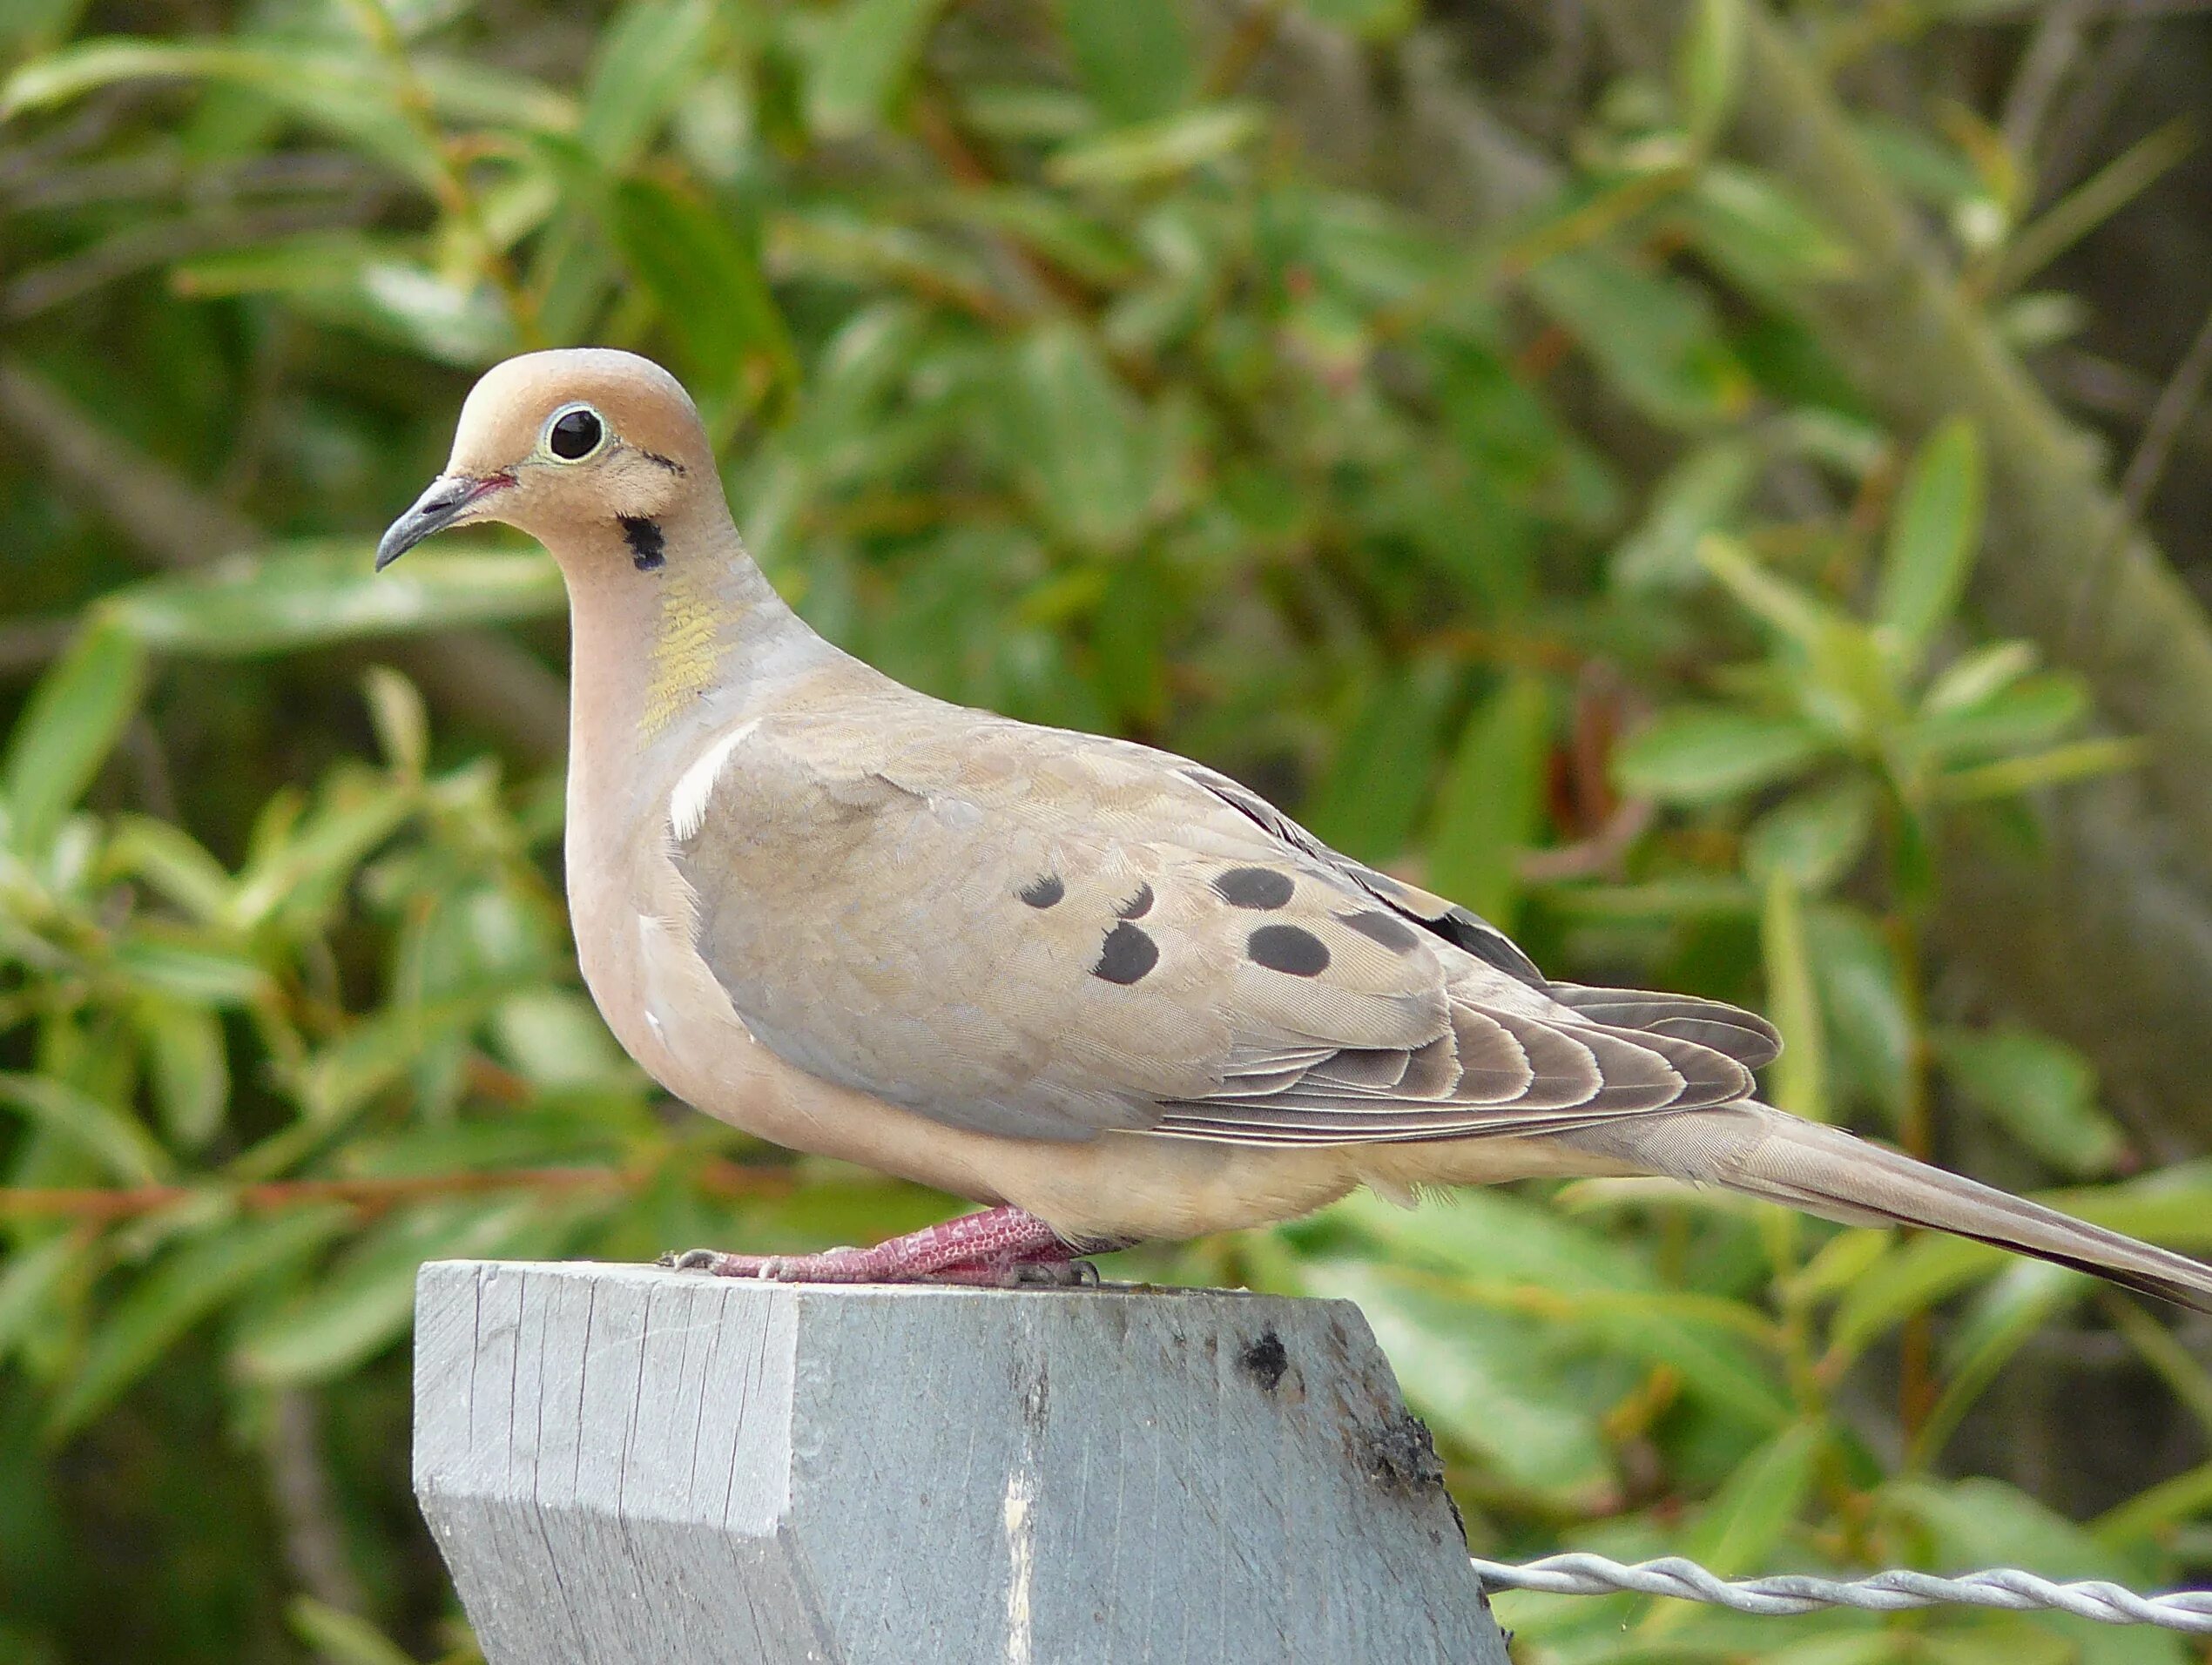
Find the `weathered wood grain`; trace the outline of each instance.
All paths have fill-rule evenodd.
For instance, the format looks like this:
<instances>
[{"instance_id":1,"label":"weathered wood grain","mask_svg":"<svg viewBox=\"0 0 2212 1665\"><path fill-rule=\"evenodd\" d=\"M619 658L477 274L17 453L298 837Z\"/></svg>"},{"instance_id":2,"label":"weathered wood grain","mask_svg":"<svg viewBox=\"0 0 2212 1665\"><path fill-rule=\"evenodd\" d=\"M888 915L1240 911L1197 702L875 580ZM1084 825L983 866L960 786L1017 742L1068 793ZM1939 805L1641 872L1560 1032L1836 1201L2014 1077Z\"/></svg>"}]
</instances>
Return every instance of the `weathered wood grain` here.
<instances>
[{"instance_id":1,"label":"weathered wood grain","mask_svg":"<svg viewBox=\"0 0 2212 1665\"><path fill-rule=\"evenodd\" d=\"M768 1287L637 1267L451 1262L425 1266L418 1289L415 1475L417 1494L492 1665L703 1665L703 1662L1007 1662L1007 1665L1279 1661L1504 1665L1505 1651L1474 1579L1429 1445L1355 1306L1222 1292Z\"/></svg>"}]
</instances>

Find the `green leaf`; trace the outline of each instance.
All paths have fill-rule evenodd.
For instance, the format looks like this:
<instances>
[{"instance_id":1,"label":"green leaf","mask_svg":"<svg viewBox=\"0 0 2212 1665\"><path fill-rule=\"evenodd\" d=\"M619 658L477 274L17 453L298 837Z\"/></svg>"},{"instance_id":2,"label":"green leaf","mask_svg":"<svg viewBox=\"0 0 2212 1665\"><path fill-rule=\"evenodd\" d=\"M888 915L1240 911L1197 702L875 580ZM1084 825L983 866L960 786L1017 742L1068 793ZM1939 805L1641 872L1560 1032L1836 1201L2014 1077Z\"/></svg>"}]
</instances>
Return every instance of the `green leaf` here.
<instances>
[{"instance_id":1,"label":"green leaf","mask_svg":"<svg viewBox=\"0 0 2212 1665\"><path fill-rule=\"evenodd\" d=\"M82 1360L50 1408L48 1432L60 1437L80 1428L109 1406L190 1330L247 1288L280 1268L305 1260L347 1228L352 1211L333 1204L269 1217L221 1220L168 1252L150 1273L132 1284L95 1331Z\"/></svg>"},{"instance_id":2,"label":"green leaf","mask_svg":"<svg viewBox=\"0 0 2212 1665\"><path fill-rule=\"evenodd\" d=\"M115 818L103 857L105 868L116 876L138 879L161 897L199 921L219 916L233 886L232 878L211 853L187 832L172 824L145 816L126 814Z\"/></svg>"},{"instance_id":3,"label":"green leaf","mask_svg":"<svg viewBox=\"0 0 2212 1665\"><path fill-rule=\"evenodd\" d=\"M1048 161L1044 173L1049 182L1064 186L1134 185L1179 175L1229 156L1260 135L1267 125L1263 112L1248 104L1205 106L1127 127L1062 148Z\"/></svg>"},{"instance_id":4,"label":"green leaf","mask_svg":"<svg viewBox=\"0 0 2212 1665\"><path fill-rule=\"evenodd\" d=\"M1933 761L1948 762L1989 758L2045 745L2081 722L2090 708L2085 688L2078 678L2066 674L2050 673L2025 677L1971 704L1925 714L1913 725L1909 739L1915 749Z\"/></svg>"},{"instance_id":5,"label":"green leaf","mask_svg":"<svg viewBox=\"0 0 2212 1665\"><path fill-rule=\"evenodd\" d=\"M1109 123L1123 125L1166 115L1184 102L1195 88L1197 73L1189 28L1173 0L1116 0L1103 5L1090 0L1062 0L1058 9L1061 26L1080 78L1094 103Z\"/></svg>"},{"instance_id":6,"label":"green leaf","mask_svg":"<svg viewBox=\"0 0 2212 1665\"><path fill-rule=\"evenodd\" d=\"M1480 1455L1501 1478L1574 1506L1587 1508L1613 1486L1596 1408L1570 1389L1558 1345L1531 1319L1469 1307L1446 1291L1424 1289L1371 1264L1346 1257L1308 1259L1298 1269L1306 1293L1356 1302L1399 1375L1412 1409L1446 1439Z\"/></svg>"},{"instance_id":7,"label":"green leaf","mask_svg":"<svg viewBox=\"0 0 2212 1665\"><path fill-rule=\"evenodd\" d=\"M84 1238L65 1230L30 1246L12 1245L0 1265L0 1361L5 1361L24 1339L40 1325L52 1299L72 1270L81 1269L91 1250Z\"/></svg>"},{"instance_id":8,"label":"green leaf","mask_svg":"<svg viewBox=\"0 0 2212 1665\"><path fill-rule=\"evenodd\" d=\"M661 326L678 349L678 365L698 395L709 401L727 398L750 364L760 386L795 382L799 369L784 320L763 277L754 248L702 199L654 179L626 180L613 193L611 224L621 255L656 304Z\"/></svg>"},{"instance_id":9,"label":"green leaf","mask_svg":"<svg viewBox=\"0 0 2212 1665\"><path fill-rule=\"evenodd\" d=\"M1695 428L1742 414L1753 391L1750 377L1725 345L1704 294L1686 283L1600 248L1582 247L1551 256L1527 273L1525 281L1541 309L1586 347L1624 399L1649 418L1667 427Z\"/></svg>"},{"instance_id":10,"label":"green leaf","mask_svg":"<svg viewBox=\"0 0 2212 1665\"><path fill-rule=\"evenodd\" d=\"M1697 556L1701 541L1731 520L1742 508L1758 476L1759 456L1753 446L1731 436L1692 449L1656 486L1642 522L1618 545L1610 560L1609 576L1614 584L1629 592L1688 590L1701 582L1706 572Z\"/></svg>"},{"instance_id":11,"label":"green leaf","mask_svg":"<svg viewBox=\"0 0 2212 1665\"><path fill-rule=\"evenodd\" d=\"M1676 206L1682 222L1696 247L1745 289L1772 305L1786 307L1797 300L1807 286L1830 282L1851 274L1856 263L1848 246L1821 221L1768 177L1726 161L1709 161Z\"/></svg>"},{"instance_id":12,"label":"green leaf","mask_svg":"<svg viewBox=\"0 0 2212 1665\"><path fill-rule=\"evenodd\" d=\"M221 1129L229 1098L230 1081L222 1022L210 1009L145 994L137 1003L133 1018L144 1043L154 1102L170 1142L192 1151L205 1148Z\"/></svg>"},{"instance_id":13,"label":"green leaf","mask_svg":"<svg viewBox=\"0 0 2212 1665\"><path fill-rule=\"evenodd\" d=\"M55 1078L10 1073L0 1075L0 1100L40 1127L90 1155L117 1181L125 1185L156 1183L168 1177L170 1159L138 1122L126 1113Z\"/></svg>"},{"instance_id":14,"label":"green leaf","mask_svg":"<svg viewBox=\"0 0 2212 1665\"><path fill-rule=\"evenodd\" d=\"M339 1377L382 1352L406 1334L413 1318L415 1277L423 1260L443 1258L534 1258L555 1252L573 1228L573 1208L551 1209L543 1199L526 1196L490 1203L469 1199L442 1200L415 1207L373 1228L347 1251L314 1290L253 1317L241 1327L235 1348L239 1365L256 1380L281 1385L306 1384Z\"/></svg>"},{"instance_id":15,"label":"green leaf","mask_svg":"<svg viewBox=\"0 0 2212 1665\"><path fill-rule=\"evenodd\" d=\"M1675 91L1679 118L1693 143L1702 148L1710 145L1725 127L1733 111L1740 85L1743 52L1743 0L1693 0L1676 49Z\"/></svg>"},{"instance_id":16,"label":"green leaf","mask_svg":"<svg viewBox=\"0 0 2212 1665\"><path fill-rule=\"evenodd\" d=\"M1964 653L1931 681L1922 702L1923 715L1939 716L1976 709L2005 691L2033 669L2039 657L2035 644L2024 641L2006 641L1986 644Z\"/></svg>"},{"instance_id":17,"label":"green leaf","mask_svg":"<svg viewBox=\"0 0 2212 1665\"><path fill-rule=\"evenodd\" d=\"M414 1659L361 1616L327 1605L309 1596L295 1596L287 1606L287 1616L292 1630L327 1665L415 1665Z\"/></svg>"},{"instance_id":18,"label":"green leaf","mask_svg":"<svg viewBox=\"0 0 2212 1665\"><path fill-rule=\"evenodd\" d=\"M1785 874L1799 890L1813 896L1828 890L1849 874L1864 852L1874 825L1875 794L1869 782L1855 777L1795 795L1757 820L1746 836L1743 858L1746 875L1761 884L1775 873Z\"/></svg>"},{"instance_id":19,"label":"green leaf","mask_svg":"<svg viewBox=\"0 0 2212 1665\"><path fill-rule=\"evenodd\" d=\"M270 993L269 975L260 963L240 952L210 945L150 921L135 928L116 941L116 967L133 981L159 994L195 1005L227 1008L252 1004ZM227 893L219 905L227 911L235 902L235 893Z\"/></svg>"},{"instance_id":20,"label":"green leaf","mask_svg":"<svg viewBox=\"0 0 2212 1665\"><path fill-rule=\"evenodd\" d=\"M1434 777L1452 677L1445 666L1431 661L1379 677L1337 744L1333 761L1303 818L1319 838L1363 860L1382 864L1396 857L1410 836Z\"/></svg>"},{"instance_id":21,"label":"green leaf","mask_svg":"<svg viewBox=\"0 0 2212 1665\"><path fill-rule=\"evenodd\" d=\"M707 0L632 0L602 36L585 92L576 138L578 150L610 177L620 176L639 158L685 91L698 76L711 33L714 10Z\"/></svg>"},{"instance_id":22,"label":"green leaf","mask_svg":"<svg viewBox=\"0 0 2212 1665\"><path fill-rule=\"evenodd\" d=\"M397 346L442 363L467 368L481 367L516 350L516 328L500 293L482 280L435 269L406 253L393 240L350 233L314 233L180 262L172 274L178 292L199 300L258 294L281 296L290 307L319 322Z\"/></svg>"},{"instance_id":23,"label":"green leaf","mask_svg":"<svg viewBox=\"0 0 2212 1665\"><path fill-rule=\"evenodd\" d=\"M2035 789L2094 778L2144 765L2153 753L2148 741L2130 737L2087 740L1947 772L1937 783L1939 793L1946 802L1959 803L2013 796Z\"/></svg>"},{"instance_id":24,"label":"green leaf","mask_svg":"<svg viewBox=\"0 0 2212 1665\"><path fill-rule=\"evenodd\" d=\"M43 856L62 821L92 780L137 710L145 678L145 654L125 632L97 624L80 632L64 657L41 678L0 759L0 794L4 794L8 843L26 857Z\"/></svg>"},{"instance_id":25,"label":"green leaf","mask_svg":"<svg viewBox=\"0 0 2212 1665\"><path fill-rule=\"evenodd\" d=\"M1457 1192L1447 1203L1407 1211L1367 1193L1355 1194L1328 1211L1329 1223L1350 1225L1380 1248L1392 1267L1446 1269L1461 1282L1453 1292L1461 1304L1492 1302L1508 1310L1536 1312L1547 1326L1572 1330L1582 1344L1678 1372L1688 1392L1756 1428L1778 1427L1789 1416L1789 1401L1770 1362L1745 1336L1765 1339L1764 1323L1749 1309L1727 1300L1668 1289L1642 1261L1624 1247L1534 1201L1498 1190ZM1531 1304L1516 1298L1532 1290L1554 1293L1555 1301Z\"/></svg>"},{"instance_id":26,"label":"green leaf","mask_svg":"<svg viewBox=\"0 0 2212 1665\"><path fill-rule=\"evenodd\" d=\"M807 86L808 124L817 134L828 138L851 138L880 124L909 78L946 0L845 0L817 47Z\"/></svg>"},{"instance_id":27,"label":"green leaf","mask_svg":"<svg viewBox=\"0 0 2212 1665\"><path fill-rule=\"evenodd\" d=\"M1521 888L1514 864L1534 841L1542 826L1545 769L1550 735L1549 700L1544 684L1533 676L1514 676L1476 710L1466 726L1441 789L1430 836L1428 883L1505 929L1511 930Z\"/></svg>"},{"instance_id":28,"label":"green leaf","mask_svg":"<svg viewBox=\"0 0 2212 1665\"><path fill-rule=\"evenodd\" d=\"M1799 1421L1783 1429L1739 1463L1689 1533L1681 1553L1724 1578L1765 1570L1809 1497L1830 1432L1821 1422Z\"/></svg>"},{"instance_id":29,"label":"green leaf","mask_svg":"<svg viewBox=\"0 0 2212 1665\"><path fill-rule=\"evenodd\" d=\"M1159 480L1159 451L1139 405L1104 362L1088 334L1071 325L1051 325L1035 333L1018 351L1011 415L1017 420L1028 482L1042 512L1059 532L1082 549L1104 553L1129 548L1143 529Z\"/></svg>"},{"instance_id":30,"label":"green leaf","mask_svg":"<svg viewBox=\"0 0 2212 1665\"><path fill-rule=\"evenodd\" d=\"M1833 1119L1826 1081L1826 1039L1811 957L1808 947L1802 894L1786 873L1776 871L1767 878L1760 939L1769 985L1768 1005L1785 1044L1772 1069L1774 1102L1780 1109L1817 1122Z\"/></svg>"},{"instance_id":31,"label":"green leaf","mask_svg":"<svg viewBox=\"0 0 2212 1665\"><path fill-rule=\"evenodd\" d=\"M1958 416L1939 427L1917 454L1907 473L1892 521L1873 611L1876 625L1910 664L1918 664L1959 603L1973 564L1981 528L1984 468L1979 433L1968 419Z\"/></svg>"},{"instance_id":32,"label":"green leaf","mask_svg":"<svg viewBox=\"0 0 2212 1665\"><path fill-rule=\"evenodd\" d=\"M1833 905L1811 908L1806 920L1807 943L1815 967L1835 1062L1895 1127L1901 1120L1908 1095L1915 1027L1894 948L1875 923L1854 907Z\"/></svg>"},{"instance_id":33,"label":"green leaf","mask_svg":"<svg viewBox=\"0 0 2212 1665\"><path fill-rule=\"evenodd\" d=\"M0 121L68 101L117 82L152 78L185 78L218 81L247 90L310 124L354 143L427 186L442 177L437 154L409 121L384 69L371 54L275 44L269 42L180 42L122 37L86 39L21 67L0 86Z\"/></svg>"},{"instance_id":34,"label":"green leaf","mask_svg":"<svg viewBox=\"0 0 2212 1665\"><path fill-rule=\"evenodd\" d=\"M1398 37L1412 28L1420 17L1419 0L1298 0L1298 8L1321 24L1366 39L1386 40Z\"/></svg>"},{"instance_id":35,"label":"green leaf","mask_svg":"<svg viewBox=\"0 0 2212 1665\"><path fill-rule=\"evenodd\" d=\"M1763 788L1801 774L1828 750L1824 736L1801 718L1762 715L1721 707L1683 707L1666 712L1632 737L1615 753L1614 772L1621 790L1628 795L1685 805L1709 804Z\"/></svg>"},{"instance_id":36,"label":"green leaf","mask_svg":"<svg viewBox=\"0 0 2212 1665\"><path fill-rule=\"evenodd\" d=\"M314 541L278 546L205 572L167 576L115 593L104 606L119 629L149 646L169 651L225 658L266 654L366 637L449 630L464 624L513 622L557 616L566 604L557 570L540 556L448 549L418 549L381 575L372 571L372 550L367 543Z\"/></svg>"},{"instance_id":37,"label":"green leaf","mask_svg":"<svg viewBox=\"0 0 2212 1665\"><path fill-rule=\"evenodd\" d=\"M2109 1172L2125 1141L2118 1126L2097 1107L2095 1072L2085 1056L2063 1042L2028 1030L2010 1028L1976 1032L1946 1028L1933 1035L1936 1054L1948 1079L1980 1113L2004 1128L2052 1165L2069 1174L2085 1177Z\"/></svg>"}]
</instances>

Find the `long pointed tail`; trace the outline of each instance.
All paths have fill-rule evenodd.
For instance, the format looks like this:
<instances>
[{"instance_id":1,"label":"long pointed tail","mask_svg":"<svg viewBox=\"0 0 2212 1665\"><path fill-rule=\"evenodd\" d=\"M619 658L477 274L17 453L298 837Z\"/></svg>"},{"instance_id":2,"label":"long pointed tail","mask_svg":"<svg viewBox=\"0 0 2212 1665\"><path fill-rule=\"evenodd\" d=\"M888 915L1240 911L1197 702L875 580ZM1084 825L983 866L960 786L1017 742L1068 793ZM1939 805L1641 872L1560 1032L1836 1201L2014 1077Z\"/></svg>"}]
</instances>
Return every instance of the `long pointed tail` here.
<instances>
[{"instance_id":1,"label":"long pointed tail","mask_svg":"<svg viewBox=\"0 0 2212 1665\"><path fill-rule=\"evenodd\" d=\"M1576 1142L1653 1173L1723 1187L1851 1224L1905 1224L1938 1230L2085 1271L2196 1311L2212 1312L2212 1266L2093 1224L1824 1126L1753 1102L1725 1109L1626 1118L1577 1136Z\"/></svg>"}]
</instances>

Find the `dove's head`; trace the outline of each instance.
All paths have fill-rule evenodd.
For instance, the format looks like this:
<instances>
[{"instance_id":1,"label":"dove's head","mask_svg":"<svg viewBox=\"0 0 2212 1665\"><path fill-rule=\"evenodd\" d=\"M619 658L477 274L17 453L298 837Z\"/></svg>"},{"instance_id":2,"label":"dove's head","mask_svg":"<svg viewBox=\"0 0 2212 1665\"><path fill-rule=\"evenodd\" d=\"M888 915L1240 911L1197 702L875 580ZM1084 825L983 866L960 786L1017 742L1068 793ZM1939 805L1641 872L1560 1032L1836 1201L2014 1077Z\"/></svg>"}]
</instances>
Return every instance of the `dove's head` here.
<instances>
[{"instance_id":1,"label":"dove's head","mask_svg":"<svg viewBox=\"0 0 2212 1665\"><path fill-rule=\"evenodd\" d=\"M577 348L533 353L509 359L484 373L463 404L448 465L380 542L375 564L380 570L416 543L446 528L483 521L504 522L537 538L562 561L627 557L641 570L661 564L664 521L704 496L718 506L720 489L712 453L695 407L677 379L649 360L612 349Z\"/></svg>"}]
</instances>

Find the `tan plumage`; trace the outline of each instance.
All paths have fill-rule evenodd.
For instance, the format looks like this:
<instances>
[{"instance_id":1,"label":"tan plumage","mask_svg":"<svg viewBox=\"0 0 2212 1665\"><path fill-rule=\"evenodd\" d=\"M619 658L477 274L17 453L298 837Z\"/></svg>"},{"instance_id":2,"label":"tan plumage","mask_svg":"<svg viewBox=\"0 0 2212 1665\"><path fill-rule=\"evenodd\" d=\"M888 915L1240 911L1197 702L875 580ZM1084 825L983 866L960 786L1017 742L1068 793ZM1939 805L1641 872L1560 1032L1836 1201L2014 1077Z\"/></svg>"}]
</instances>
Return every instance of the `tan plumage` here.
<instances>
[{"instance_id":1,"label":"tan plumage","mask_svg":"<svg viewBox=\"0 0 2212 1665\"><path fill-rule=\"evenodd\" d=\"M895 684L818 637L775 595L742 549L691 402L664 371L628 354L587 350L529 354L489 372L464 407L450 467L388 536L379 564L446 524L497 517L540 538L564 572L574 619L568 880L584 975L617 1036L671 1092L759 1136L1028 1211L1071 1244L1194 1234L1295 1216L1366 1182L1392 1191L1545 1174L1654 1174L1727 1186L1837 1218L1925 1223L2060 1261L2212 1311L2208 1269L1757 1104L1751 1072L1776 1055L1774 1030L1751 1014L1689 997L1551 983L1496 930L1455 906L1341 857L1236 782L1166 752L944 704Z\"/></svg>"}]
</instances>

